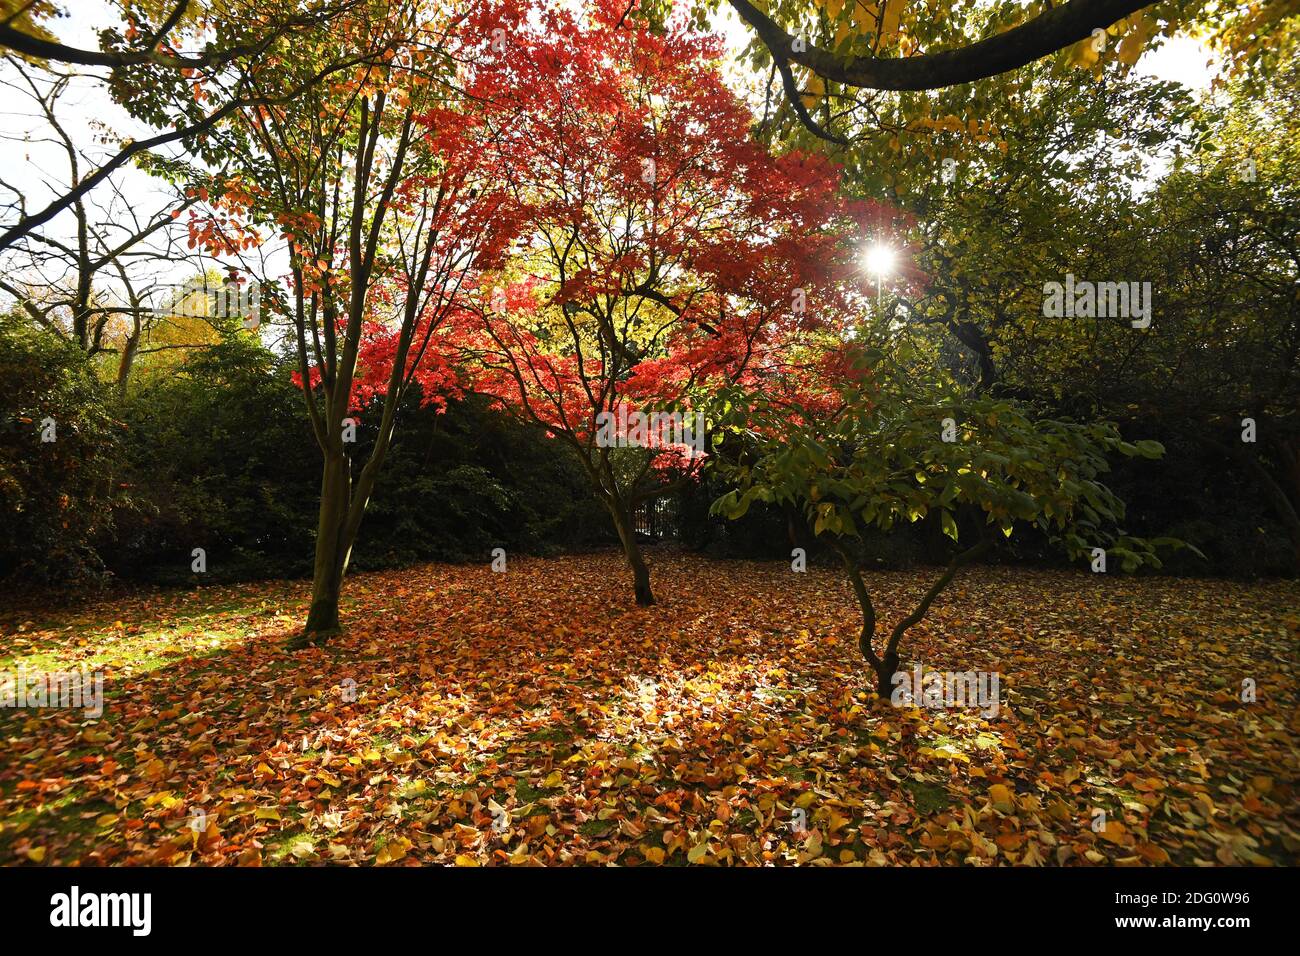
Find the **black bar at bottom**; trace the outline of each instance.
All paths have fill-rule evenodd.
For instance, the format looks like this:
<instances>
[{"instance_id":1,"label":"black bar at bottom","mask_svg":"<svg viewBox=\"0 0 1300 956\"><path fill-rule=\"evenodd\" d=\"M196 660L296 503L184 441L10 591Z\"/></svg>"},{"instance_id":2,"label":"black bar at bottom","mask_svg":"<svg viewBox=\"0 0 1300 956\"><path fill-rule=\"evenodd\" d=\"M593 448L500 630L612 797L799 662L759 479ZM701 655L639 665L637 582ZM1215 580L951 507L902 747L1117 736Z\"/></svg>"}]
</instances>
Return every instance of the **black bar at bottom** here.
<instances>
[{"instance_id":1,"label":"black bar at bottom","mask_svg":"<svg viewBox=\"0 0 1300 956\"><path fill-rule=\"evenodd\" d=\"M747 938L770 948L777 936L808 940L828 932L876 940L911 937L917 942L980 938L978 932L1048 932L1056 941L1130 938L1184 940L1192 934L1229 945L1260 929L1277 933L1293 925L1294 870L1257 868L1047 869L830 868L786 869L447 869L443 868L121 869L0 868L0 913L8 940L113 941L130 949L179 943L326 945L398 943L411 932L430 933L429 943L453 945L458 930L478 936L484 944L547 939L583 951L661 935L664 944L695 938L695 947L718 944L730 950ZM120 926L85 926L115 920Z\"/></svg>"}]
</instances>

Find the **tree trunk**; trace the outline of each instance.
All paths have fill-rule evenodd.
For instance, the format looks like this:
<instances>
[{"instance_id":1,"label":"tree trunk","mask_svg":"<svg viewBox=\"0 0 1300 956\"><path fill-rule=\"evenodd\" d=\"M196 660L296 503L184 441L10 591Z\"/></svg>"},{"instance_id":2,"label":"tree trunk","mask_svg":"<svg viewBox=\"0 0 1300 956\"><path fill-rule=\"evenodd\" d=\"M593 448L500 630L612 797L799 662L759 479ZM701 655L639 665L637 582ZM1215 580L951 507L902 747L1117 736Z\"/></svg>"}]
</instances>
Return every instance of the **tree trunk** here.
<instances>
[{"instance_id":1,"label":"tree trunk","mask_svg":"<svg viewBox=\"0 0 1300 956\"><path fill-rule=\"evenodd\" d=\"M873 646L877 620L874 605L856 560L849 549L832 539L831 546L840 556L859 604L864 621L857 641L860 653L876 675L876 688L878 696L888 701L892 694L892 678L898 663L898 653L887 649L884 656L877 655Z\"/></svg>"},{"instance_id":2,"label":"tree trunk","mask_svg":"<svg viewBox=\"0 0 1300 956\"><path fill-rule=\"evenodd\" d=\"M898 669L899 661L899 656L896 651L887 650L883 656L874 662L870 662L876 677L876 688L878 696L883 700L891 700L894 688L893 678Z\"/></svg>"},{"instance_id":3,"label":"tree trunk","mask_svg":"<svg viewBox=\"0 0 1300 956\"><path fill-rule=\"evenodd\" d=\"M609 504L627 561L633 573L635 600L638 605L650 606L656 603L651 587L650 572L635 537L635 529L630 510L623 502L614 501Z\"/></svg>"},{"instance_id":4,"label":"tree trunk","mask_svg":"<svg viewBox=\"0 0 1300 956\"><path fill-rule=\"evenodd\" d=\"M628 555L628 561L632 568L634 579L634 590L636 603L641 606L653 606L656 602L652 591L649 568L641 554L639 547L634 542Z\"/></svg>"},{"instance_id":5,"label":"tree trunk","mask_svg":"<svg viewBox=\"0 0 1300 956\"><path fill-rule=\"evenodd\" d=\"M129 378L140 342L140 332L137 319L137 326L133 333L128 337L123 346L118 369L116 386L119 399L124 399L127 393Z\"/></svg>"},{"instance_id":6,"label":"tree trunk","mask_svg":"<svg viewBox=\"0 0 1300 956\"><path fill-rule=\"evenodd\" d=\"M846 547L832 542L832 546L839 552L859 603L863 618L863 623L858 642L860 652L875 673L877 694L884 700L891 700L894 688L892 680L900 663L899 647L904 633L923 619L934 600L949 584L961 566L981 556L991 548L991 541L983 538L978 544L954 556L939 579L929 589L915 609L897 623L892 630L882 653L877 654L872 644L876 630L877 618L873 602L855 558ZM914 696L919 691L913 688Z\"/></svg>"},{"instance_id":7,"label":"tree trunk","mask_svg":"<svg viewBox=\"0 0 1300 956\"><path fill-rule=\"evenodd\" d=\"M323 471L313 574L312 603L301 637L294 645L300 646L340 633L339 600L349 547L345 537L345 526L349 508L350 488L349 462L346 455L327 453Z\"/></svg>"},{"instance_id":8,"label":"tree trunk","mask_svg":"<svg viewBox=\"0 0 1300 956\"><path fill-rule=\"evenodd\" d=\"M302 645L340 632L339 611L339 600L341 592L341 577L328 567L318 571L313 581L312 602L304 628Z\"/></svg>"}]
</instances>

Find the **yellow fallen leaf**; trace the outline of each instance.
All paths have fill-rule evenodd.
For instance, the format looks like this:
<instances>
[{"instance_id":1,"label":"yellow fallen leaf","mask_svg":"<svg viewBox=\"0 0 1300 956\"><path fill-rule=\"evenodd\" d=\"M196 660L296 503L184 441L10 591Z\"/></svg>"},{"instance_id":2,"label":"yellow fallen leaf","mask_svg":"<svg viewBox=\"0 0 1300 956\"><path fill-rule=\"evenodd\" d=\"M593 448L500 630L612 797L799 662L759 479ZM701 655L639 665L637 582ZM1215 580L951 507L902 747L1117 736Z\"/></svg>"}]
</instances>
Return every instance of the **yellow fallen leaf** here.
<instances>
[{"instance_id":1,"label":"yellow fallen leaf","mask_svg":"<svg viewBox=\"0 0 1300 956\"><path fill-rule=\"evenodd\" d=\"M402 859L413 845L409 839L397 837L388 841L376 855L375 861L377 865L389 863Z\"/></svg>"},{"instance_id":2,"label":"yellow fallen leaf","mask_svg":"<svg viewBox=\"0 0 1300 956\"><path fill-rule=\"evenodd\" d=\"M1129 835L1123 823L1115 820L1108 820L1106 824L1099 834L1101 838L1117 845L1127 845L1130 841Z\"/></svg>"}]
</instances>

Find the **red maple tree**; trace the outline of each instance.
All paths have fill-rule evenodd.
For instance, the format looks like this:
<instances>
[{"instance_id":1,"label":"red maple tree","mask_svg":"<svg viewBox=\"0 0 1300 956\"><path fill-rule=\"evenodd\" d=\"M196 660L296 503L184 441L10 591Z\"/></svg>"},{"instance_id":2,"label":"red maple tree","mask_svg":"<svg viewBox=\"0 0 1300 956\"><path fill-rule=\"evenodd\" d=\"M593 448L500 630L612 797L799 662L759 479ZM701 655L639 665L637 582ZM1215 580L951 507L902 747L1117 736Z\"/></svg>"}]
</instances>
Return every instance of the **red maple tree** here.
<instances>
[{"instance_id":1,"label":"red maple tree","mask_svg":"<svg viewBox=\"0 0 1300 956\"><path fill-rule=\"evenodd\" d=\"M654 603L649 571L636 539L634 516L638 505L667 493L698 470L704 448L697 418L710 392L721 385L760 384L819 343L841 341L866 301L859 259L865 230L893 214L841 197L838 169L825 158L794 152L775 155L752 137L752 114L717 72L720 41L673 20L661 34L625 18L626 4L602 0L580 17L557 9L539 9L478 62L466 86L482 117L482 148L507 196L502 208L520 228L512 244L509 266L479 288L472 307L479 320L472 385L569 446L583 463L594 493L611 515L633 573L637 603ZM688 415L691 428L665 434L635 413Z\"/></svg>"}]
</instances>

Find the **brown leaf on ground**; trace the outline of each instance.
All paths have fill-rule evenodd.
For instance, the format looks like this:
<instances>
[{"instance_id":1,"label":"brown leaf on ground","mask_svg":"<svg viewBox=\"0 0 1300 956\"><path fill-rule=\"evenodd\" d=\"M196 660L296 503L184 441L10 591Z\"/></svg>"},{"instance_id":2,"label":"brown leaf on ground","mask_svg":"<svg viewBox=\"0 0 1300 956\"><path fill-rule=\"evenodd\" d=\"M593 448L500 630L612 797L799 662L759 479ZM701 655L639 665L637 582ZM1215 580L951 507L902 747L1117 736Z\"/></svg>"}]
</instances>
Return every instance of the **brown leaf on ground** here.
<instances>
[{"instance_id":1,"label":"brown leaf on ground","mask_svg":"<svg viewBox=\"0 0 1300 956\"><path fill-rule=\"evenodd\" d=\"M907 666L1000 674L1000 710L899 708L874 700L855 647L856 605L845 581L827 569L795 574L786 565L712 561L666 552L655 555L656 607L636 608L620 557L604 554L547 560L513 558L505 574L480 566L431 565L349 578L343 614L351 630L328 646L290 654L282 644L303 618L306 586L289 581L137 595L57 610L27 607L3 617L3 672L103 668L107 708L98 721L72 710L0 710L0 864L418 865L423 864L912 865L1293 864L1300 862L1297 808L1297 587L976 567L964 573L908 638ZM887 621L916 602L933 576L924 570L870 575ZM1241 701L1244 679L1255 681L1256 701Z\"/></svg>"}]
</instances>

